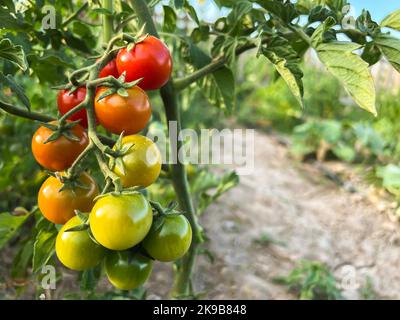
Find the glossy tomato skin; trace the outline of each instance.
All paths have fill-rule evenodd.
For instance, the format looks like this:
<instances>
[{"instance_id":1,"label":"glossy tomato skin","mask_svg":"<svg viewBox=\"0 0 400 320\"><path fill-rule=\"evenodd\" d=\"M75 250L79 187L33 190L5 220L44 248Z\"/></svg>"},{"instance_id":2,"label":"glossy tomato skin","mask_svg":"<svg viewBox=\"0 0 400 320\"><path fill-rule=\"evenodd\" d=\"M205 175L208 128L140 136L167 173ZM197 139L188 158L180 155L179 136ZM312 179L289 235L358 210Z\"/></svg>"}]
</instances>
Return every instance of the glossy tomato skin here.
<instances>
[{"instance_id":1,"label":"glossy tomato skin","mask_svg":"<svg viewBox=\"0 0 400 320\"><path fill-rule=\"evenodd\" d=\"M153 262L152 260L138 253L132 253L128 251L113 251L108 254L105 260L105 269L107 277L113 286L121 290L131 290L144 284L150 276L152 270Z\"/></svg>"},{"instance_id":2,"label":"glossy tomato skin","mask_svg":"<svg viewBox=\"0 0 400 320\"><path fill-rule=\"evenodd\" d=\"M160 88L167 83L170 78L172 70L172 59L169 50L162 41L152 36L148 36L145 40L136 44L130 51L126 48L121 49L118 53L116 60L117 67L119 74L126 72L126 81L130 82L141 78L145 78L138 84L143 90L155 90Z\"/></svg>"},{"instance_id":3,"label":"glossy tomato skin","mask_svg":"<svg viewBox=\"0 0 400 320\"><path fill-rule=\"evenodd\" d=\"M189 222L185 216L181 215L168 215L160 219L164 219L160 228L157 223L154 223L149 233L143 242L143 246L149 255L155 259L160 261L167 262L176 260L182 257L188 250L191 244L192 238L192 230Z\"/></svg>"},{"instance_id":4,"label":"glossy tomato skin","mask_svg":"<svg viewBox=\"0 0 400 320\"><path fill-rule=\"evenodd\" d=\"M62 171L70 167L75 160L86 147L89 142L88 136L83 127L78 124L71 128L70 132L74 135L79 138L79 141L72 141L61 135L57 140L46 143L44 143L54 131L43 126L42 126L36 131L32 139L32 152L37 162L46 169L53 171ZM51 124L58 124L54 120Z\"/></svg>"},{"instance_id":5,"label":"glossy tomato skin","mask_svg":"<svg viewBox=\"0 0 400 320\"><path fill-rule=\"evenodd\" d=\"M102 261L106 253L106 249L97 244L90 239L88 232L88 230L65 232L67 230L82 224L82 223L78 216L74 216L62 227L57 236L56 241L56 254L61 263L70 269L80 271L95 267L97 265Z\"/></svg>"},{"instance_id":6,"label":"glossy tomato skin","mask_svg":"<svg viewBox=\"0 0 400 320\"><path fill-rule=\"evenodd\" d=\"M145 128L151 116L151 108L148 96L143 90L136 86L133 87L127 90L129 96L125 97L121 96L116 93L99 100L102 94L109 89L105 88L100 88L96 94L95 101L95 112L99 123L107 130L115 134L119 134L124 131L126 135L134 134L137 133Z\"/></svg>"},{"instance_id":7,"label":"glossy tomato skin","mask_svg":"<svg viewBox=\"0 0 400 320\"><path fill-rule=\"evenodd\" d=\"M125 195L108 195L97 200L89 216L91 231L97 241L103 246L112 250L125 250L134 246L143 240L150 229L152 222L152 210L150 205L143 195L139 193Z\"/></svg>"},{"instance_id":8,"label":"glossy tomato skin","mask_svg":"<svg viewBox=\"0 0 400 320\"><path fill-rule=\"evenodd\" d=\"M57 103L59 112L63 115L83 101L84 101L86 94L86 87L80 87L71 93L70 90L67 89L59 91L57 98ZM67 119L74 121L81 120L79 123L82 127L87 128L88 126L87 114L85 108L73 114Z\"/></svg>"},{"instance_id":9,"label":"glossy tomato skin","mask_svg":"<svg viewBox=\"0 0 400 320\"><path fill-rule=\"evenodd\" d=\"M123 173L118 166L114 166L113 171L120 177L122 185L127 188L137 186L147 187L157 180L161 170L162 159L161 158L161 154L156 144L147 137L139 135L132 135L123 137L122 142L122 146L132 145L128 152L124 155L122 157L124 168Z\"/></svg>"},{"instance_id":10,"label":"glossy tomato skin","mask_svg":"<svg viewBox=\"0 0 400 320\"><path fill-rule=\"evenodd\" d=\"M55 177L51 176L45 180L40 189L38 195L38 205L40 210L46 219L56 224L64 224L76 215L75 214L74 210L78 210L85 213L90 211L94 204L93 200L99 193L98 187L94 179L88 174L84 172L81 175L78 180L85 188L77 187L73 190L67 189L59 191L64 185Z\"/></svg>"},{"instance_id":11,"label":"glossy tomato skin","mask_svg":"<svg viewBox=\"0 0 400 320\"><path fill-rule=\"evenodd\" d=\"M98 78L103 78L108 76L112 76L116 78L120 77L119 76L119 75L116 64L116 60L114 59L113 58L100 72Z\"/></svg>"}]
</instances>

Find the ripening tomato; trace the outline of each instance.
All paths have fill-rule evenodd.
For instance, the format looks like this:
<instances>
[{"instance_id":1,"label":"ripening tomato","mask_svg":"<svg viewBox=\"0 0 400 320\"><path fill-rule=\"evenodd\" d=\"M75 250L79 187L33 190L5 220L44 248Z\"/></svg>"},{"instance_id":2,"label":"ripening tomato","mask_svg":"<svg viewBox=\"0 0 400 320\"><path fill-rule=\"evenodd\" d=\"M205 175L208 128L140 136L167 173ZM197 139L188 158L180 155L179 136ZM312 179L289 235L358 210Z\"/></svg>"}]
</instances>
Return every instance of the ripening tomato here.
<instances>
[{"instance_id":1,"label":"ripening tomato","mask_svg":"<svg viewBox=\"0 0 400 320\"><path fill-rule=\"evenodd\" d=\"M128 251L113 251L108 254L105 260L105 269L107 277L113 286L121 290L131 290L144 284L150 276L152 269L153 261L139 253L132 253Z\"/></svg>"},{"instance_id":2,"label":"ripening tomato","mask_svg":"<svg viewBox=\"0 0 400 320\"><path fill-rule=\"evenodd\" d=\"M40 189L38 195L38 206L43 215L50 221L56 224L63 224L75 216L75 210L78 210L82 212L90 212L94 204L93 200L99 193L98 187L94 179L88 174L85 172L80 175L77 182L82 186L78 186L73 189L65 189L61 191L59 190L63 187L63 183L55 177L51 176L45 180Z\"/></svg>"},{"instance_id":3,"label":"ripening tomato","mask_svg":"<svg viewBox=\"0 0 400 320\"><path fill-rule=\"evenodd\" d=\"M152 222L152 210L150 205L143 195L139 193L134 194L116 195L108 195L101 198L96 202L90 214L89 218L91 231L98 242L105 247L112 250L125 250L134 246L143 240L150 229Z\"/></svg>"},{"instance_id":4,"label":"ripening tomato","mask_svg":"<svg viewBox=\"0 0 400 320\"><path fill-rule=\"evenodd\" d=\"M108 76L112 76L116 78L120 77L119 76L119 75L116 64L116 60L114 59L113 58L100 72L98 78L103 78Z\"/></svg>"},{"instance_id":5,"label":"ripening tomato","mask_svg":"<svg viewBox=\"0 0 400 320\"><path fill-rule=\"evenodd\" d=\"M125 187L130 187L139 186L146 187L152 184L158 177L160 173L162 160L161 158L161 154L156 144L150 139L144 136L138 135L124 136L121 142L122 147L129 145L131 145L130 149L121 157L123 165L123 169L117 166L114 166L113 171L120 177L122 185ZM114 151L116 148L114 145Z\"/></svg>"},{"instance_id":6,"label":"ripening tomato","mask_svg":"<svg viewBox=\"0 0 400 320\"><path fill-rule=\"evenodd\" d=\"M191 244L192 238L192 231L190 223L184 215L165 215L167 216L157 218L162 219L161 226L157 223L154 223L150 231L143 242L143 246L150 256L157 260L165 262L177 260L183 256L188 250Z\"/></svg>"},{"instance_id":7,"label":"ripening tomato","mask_svg":"<svg viewBox=\"0 0 400 320\"><path fill-rule=\"evenodd\" d=\"M70 90L67 89L59 91L57 98L58 110L63 115L76 106L81 103L85 99L86 95L86 87L80 87L71 93ZM83 109L78 111L68 118L69 120L73 121L82 120L78 123L87 129L88 123L86 111L87 110Z\"/></svg>"},{"instance_id":8,"label":"ripening tomato","mask_svg":"<svg viewBox=\"0 0 400 320\"><path fill-rule=\"evenodd\" d=\"M70 132L80 140L78 141L74 141L69 139L62 135L56 140L45 143L45 142L53 132L51 129L41 126L35 133L32 139L32 152L37 162L45 168L52 171L62 171L70 167L75 160L87 146L89 142L89 139L87 134L83 127L78 124L70 128ZM57 125L56 120L49 123L55 125Z\"/></svg>"},{"instance_id":9,"label":"ripening tomato","mask_svg":"<svg viewBox=\"0 0 400 320\"><path fill-rule=\"evenodd\" d=\"M109 131L116 134L119 134L123 132L128 135L137 133L145 128L151 116L151 108L148 96L143 90L136 86L127 89L128 96L124 97L116 93L110 95L100 99L101 95L109 88L101 88L97 91L95 99L95 110L96 116L100 124Z\"/></svg>"},{"instance_id":10,"label":"ripening tomato","mask_svg":"<svg viewBox=\"0 0 400 320\"><path fill-rule=\"evenodd\" d=\"M130 82L141 78L145 78L138 84L143 90L153 90L158 89L167 83L171 75L172 69L172 59L169 51L163 42L153 36L149 36L144 40L134 45L134 47L129 51L127 47L120 50L118 53L116 60L117 67L119 74L126 72L126 81Z\"/></svg>"},{"instance_id":11,"label":"ripening tomato","mask_svg":"<svg viewBox=\"0 0 400 320\"><path fill-rule=\"evenodd\" d=\"M74 231L65 232L67 230L82 224L81 220L77 215L68 221L61 229L57 235L55 248L57 256L61 263L70 269L80 271L92 268L99 264L105 255L106 249L97 244L90 239L88 232L88 230Z\"/></svg>"}]
</instances>

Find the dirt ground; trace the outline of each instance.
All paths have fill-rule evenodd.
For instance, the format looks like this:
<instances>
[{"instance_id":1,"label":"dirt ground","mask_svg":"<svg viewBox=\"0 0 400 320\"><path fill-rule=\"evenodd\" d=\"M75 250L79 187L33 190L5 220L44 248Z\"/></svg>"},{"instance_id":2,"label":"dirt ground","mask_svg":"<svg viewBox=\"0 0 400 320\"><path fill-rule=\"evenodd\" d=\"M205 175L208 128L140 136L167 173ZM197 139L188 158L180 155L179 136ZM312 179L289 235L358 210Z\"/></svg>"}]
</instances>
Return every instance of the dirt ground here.
<instances>
[{"instance_id":1,"label":"dirt ground","mask_svg":"<svg viewBox=\"0 0 400 320\"><path fill-rule=\"evenodd\" d=\"M203 255L198 261L194 280L195 290L205 292L205 298L214 299L296 299L294 295L288 292L286 287L276 284L272 280L275 276L287 275L301 259L316 260L327 264L337 278L345 298L360 299L360 290L370 277L376 298L400 299L400 230L398 221L393 217L392 203L377 196L361 182L360 176L333 163L324 163L335 172L345 175L360 191L351 193L325 177L314 163L304 164L291 158L280 137L273 135L255 132L255 169L252 175L241 176L239 185L224 195L219 201L208 208L200 219L211 241L206 244L216 259L213 264ZM156 264L150 280L146 286L150 299L166 298L172 282L172 272L168 265ZM67 286L59 288L51 298L57 298L71 286L76 286L76 273L66 273L63 283ZM256 242L263 234L281 243L265 245ZM100 288L109 287L105 278ZM26 294L21 298L30 298Z\"/></svg>"},{"instance_id":2,"label":"dirt ground","mask_svg":"<svg viewBox=\"0 0 400 320\"><path fill-rule=\"evenodd\" d=\"M285 287L275 284L271 279L277 276L285 275L302 259L321 261L329 266L335 275L345 297L351 299L360 299L360 288L365 286L367 278L371 280L376 298L400 299L400 238L399 225L392 215L391 203L374 196L371 191L360 183L358 192L352 193L324 177L320 170L312 164L302 164L290 158L286 147L282 145L278 137L257 132L255 144L257 146L254 174L241 177L239 186L231 190L205 212L201 220L210 239L208 247L215 256L215 261L212 265L204 258L200 258L195 279L195 288L206 291L206 297L212 299L291 299L295 298ZM150 298L166 297L164 290L170 282L171 273L155 272L150 282ZM284 244L259 245L255 242L263 233ZM357 185L360 179L356 177L348 177Z\"/></svg>"}]
</instances>

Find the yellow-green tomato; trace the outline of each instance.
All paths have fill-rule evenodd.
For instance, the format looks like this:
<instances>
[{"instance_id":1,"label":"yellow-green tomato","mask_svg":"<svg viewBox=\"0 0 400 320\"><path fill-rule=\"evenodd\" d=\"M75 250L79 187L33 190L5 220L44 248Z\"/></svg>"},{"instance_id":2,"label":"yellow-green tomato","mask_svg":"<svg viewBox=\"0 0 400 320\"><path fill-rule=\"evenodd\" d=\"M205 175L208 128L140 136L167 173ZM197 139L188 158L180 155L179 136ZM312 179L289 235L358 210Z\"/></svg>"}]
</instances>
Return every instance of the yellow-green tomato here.
<instances>
[{"instance_id":1,"label":"yellow-green tomato","mask_svg":"<svg viewBox=\"0 0 400 320\"><path fill-rule=\"evenodd\" d=\"M122 147L129 145L132 147L121 157L123 165L123 171L120 166L115 165L113 171L120 177L122 185L125 187L132 187L139 186L146 187L152 184L158 177L160 173L162 161L161 154L156 144L150 139L144 136L138 135L123 136L122 143Z\"/></svg>"},{"instance_id":2,"label":"yellow-green tomato","mask_svg":"<svg viewBox=\"0 0 400 320\"><path fill-rule=\"evenodd\" d=\"M56 241L56 254L61 263L70 269L80 271L94 267L100 263L106 253L106 249L97 244L90 239L88 232L88 230L65 232L67 230L82 224L80 217L74 216L62 227L57 236Z\"/></svg>"},{"instance_id":3,"label":"yellow-green tomato","mask_svg":"<svg viewBox=\"0 0 400 320\"><path fill-rule=\"evenodd\" d=\"M168 215L161 218L162 220L161 224L157 223L154 223L149 233L143 242L143 245L149 255L157 260L165 262L177 260L183 256L188 250L190 246L192 238L192 230L189 222L184 215Z\"/></svg>"},{"instance_id":4,"label":"yellow-green tomato","mask_svg":"<svg viewBox=\"0 0 400 320\"><path fill-rule=\"evenodd\" d=\"M132 253L128 251L113 251L108 254L105 261L105 269L107 277L113 286L121 290L130 290L139 287L145 283L151 274L153 264L152 260L138 253Z\"/></svg>"},{"instance_id":5,"label":"yellow-green tomato","mask_svg":"<svg viewBox=\"0 0 400 320\"><path fill-rule=\"evenodd\" d=\"M143 240L149 231L152 223L152 210L150 204L140 192L135 194L109 195L103 197L98 200L93 207L89 217L91 230L93 235L98 242L105 247L112 250L125 250L134 246Z\"/></svg>"}]
</instances>

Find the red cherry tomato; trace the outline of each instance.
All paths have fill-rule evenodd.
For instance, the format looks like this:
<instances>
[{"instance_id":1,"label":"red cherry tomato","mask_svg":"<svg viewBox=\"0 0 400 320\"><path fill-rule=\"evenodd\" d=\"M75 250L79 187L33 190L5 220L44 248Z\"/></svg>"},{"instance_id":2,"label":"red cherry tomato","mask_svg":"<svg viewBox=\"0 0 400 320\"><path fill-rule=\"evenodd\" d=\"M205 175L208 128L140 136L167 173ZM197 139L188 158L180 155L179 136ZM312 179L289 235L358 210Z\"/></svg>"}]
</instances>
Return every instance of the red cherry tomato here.
<instances>
[{"instance_id":1,"label":"red cherry tomato","mask_svg":"<svg viewBox=\"0 0 400 320\"><path fill-rule=\"evenodd\" d=\"M144 90L153 90L158 89L167 83L171 75L172 69L172 59L169 51L165 44L155 37L149 35L146 39L138 43L130 50L126 48L121 49L118 54L116 60L117 67L119 74L126 72L126 82L130 82L141 78L145 78L137 85Z\"/></svg>"},{"instance_id":2,"label":"red cherry tomato","mask_svg":"<svg viewBox=\"0 0 400 320\"><path fill-rule=\"evenodd\" d=\"M112 76L118 79L119 75L117 68L115 59L114 59L108 63L100 72L98 78L103 78L108 76Z\"/></svg>"},{"instance_id":3,"label":"red cherry tomato","mask_svg":"<svg viewBox=\"0 0 400 320\"><path fill-rule=\"evenodd\" d=\"M63 115L73 108L79 104L85 99L86 93L86 87L81 87L71 93L69 89L59 91L57 101L59 112ZM81 120L79 124L87 129L88 124L86 110L82 109L74 114L67 119L73 121Z\"/></svg>"}]
</instances>

